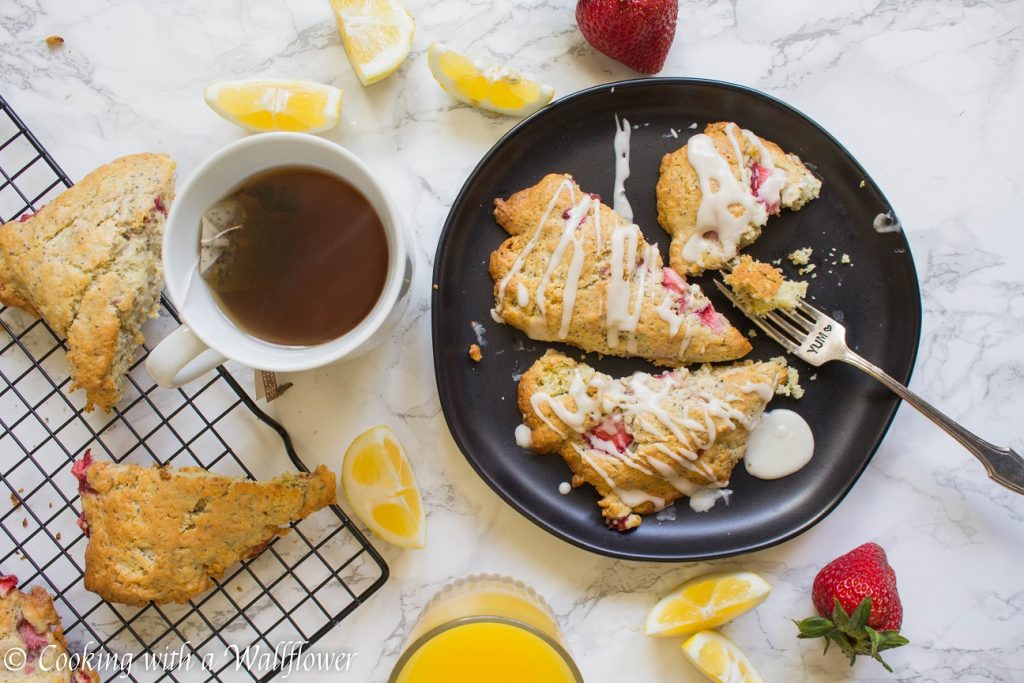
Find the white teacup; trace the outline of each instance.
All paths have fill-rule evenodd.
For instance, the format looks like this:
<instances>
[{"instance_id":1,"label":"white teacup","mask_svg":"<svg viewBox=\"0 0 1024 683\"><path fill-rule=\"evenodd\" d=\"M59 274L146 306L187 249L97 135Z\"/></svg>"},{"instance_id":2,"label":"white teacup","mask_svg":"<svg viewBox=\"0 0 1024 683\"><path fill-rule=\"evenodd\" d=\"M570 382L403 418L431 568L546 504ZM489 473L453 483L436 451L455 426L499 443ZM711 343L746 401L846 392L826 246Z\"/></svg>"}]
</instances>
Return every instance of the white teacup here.
<instances>
[{"instance_id":1,"label":"white teacup","mask_svg":"<svg viewBox=\"0 0 1024 683\"><path fill-rule=\"evenodd\" d=\"M159 386L179 387L201 376L230 359L255 369L285 372L315 368L364 353L386 337L405 311L414 268L401 218L393 202L363 162L339 145L312 135L282 132L252 135L227 146L203 162L180 189L164 228L163 261L166 289L184 323L152 349L145 365ZM315 168L345 180L363 194L381 219L388 244L388 272L382 292L372 310L355 328L330 341L312 346L285 346L262 340L241 329L222 311L198 271L201 214L245 180L266 170L284 166Z\"/></svg>"}]
</instances>

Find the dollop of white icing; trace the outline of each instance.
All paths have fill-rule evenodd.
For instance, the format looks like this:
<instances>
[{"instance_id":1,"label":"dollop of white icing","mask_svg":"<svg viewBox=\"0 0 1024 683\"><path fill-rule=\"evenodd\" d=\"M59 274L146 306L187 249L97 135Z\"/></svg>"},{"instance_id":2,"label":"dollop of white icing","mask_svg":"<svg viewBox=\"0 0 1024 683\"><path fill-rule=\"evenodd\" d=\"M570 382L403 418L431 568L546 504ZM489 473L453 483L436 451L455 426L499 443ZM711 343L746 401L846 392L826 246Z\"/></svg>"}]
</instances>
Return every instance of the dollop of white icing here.
<instances>
[{"instance_id":1,"label":"dollop of white icing","mask_svg":"<svg viewBox=\"0 0 1024 683\"><path fill-rule=\"evenodd\" d=\"M806 421L795 412L784 409L778 409L765 413L759 425L750 433L744 458L746 470L753 476L762 479L778 479L792 474L804 467L812 459L814 448L814 440L812 432Z\"/></svg>"},{"instance_id":2,"label":"dollop of white icing","mask_svg":"<svg viewBox=\"0 0 1024 683\"><path fill-rule=\"evenodd\" d=\"M519 424L515 430L515 440L517 445L522 448L527 449L532 448L532 436L531 429L524 424Z\"/></svg>"}]
</instances>

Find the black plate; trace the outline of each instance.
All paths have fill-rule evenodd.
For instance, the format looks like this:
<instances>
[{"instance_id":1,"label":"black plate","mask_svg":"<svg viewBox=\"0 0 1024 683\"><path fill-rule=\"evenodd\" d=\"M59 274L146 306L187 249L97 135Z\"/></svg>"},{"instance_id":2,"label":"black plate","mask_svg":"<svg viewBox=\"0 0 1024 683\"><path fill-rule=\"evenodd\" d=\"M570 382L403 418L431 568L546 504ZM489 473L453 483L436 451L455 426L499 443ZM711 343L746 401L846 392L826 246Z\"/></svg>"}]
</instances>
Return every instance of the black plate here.
<instances>
[{"instance_id":1,"label":"black plate","mask_svg":"<svg viewBox=\"0 0 1024 683\"><path fill-rule=\"evenodd\" d=\"M704 80L667 78L630 81L600 86L567 96L516 126L490 150L466 181L447 218L436 255L432 315L435 370L441 404L452 435L474 469L506 501L539 526L580 547L609 556L645 560L700 560L752 551L774 545L803 532L825 517L852 487L878 447L898 407L898 399L867 376L838 362L816 369L791 358L807 394L799 401L777 397L770 407L794 409L810 423L816 442L815 457L802 471L778 481L757 481L739 465L731 478L732 502L701 514L691 511L684 498L676 503L677 519L661 522L649 515L638 530L623 534L606 529L598 512L596 491L587 485L562 497L558 484L569 479L569 469L558 456L539 456L517 448L513 432L522 419L516 408L516 377L551 345L579 357L579 349L532 341L516 329L492 322L493 284L486 267L490 253L507 237L491 216L493 200L530 186L548 172L570 172L585 191L612 197L614 114L627 117L632 124L631 175L625 186L636 221L667 258L668 236L656 223L655 189L660 159L712 120L734 120L797 154L823 178L821 197L800 211L772 218L759 241L747 251L762 260L780 259L799 247L812 246L817 277L809 280L812 303L845 322L852 347L905 383L915 361L920 331L920 292L908 244L902 232L880 234L872 227L876 215L893 211L865 170L825 130L793 108L762 93L729 84ZM586 362L613 376L654 368L641 359L598 358L591 353ZM697 280L721 312L743 331L753 326L722 299L706 276ZM481 363L469 361L466 350L476 340L471 320L484 324L487 343ZM763 336L754 339L754 359L781 355L781 349ZM844 252L850 256L853 266L837 263ZM795 276L795 269L785 260L785 272Z\"/></svg>"}]
</instances>

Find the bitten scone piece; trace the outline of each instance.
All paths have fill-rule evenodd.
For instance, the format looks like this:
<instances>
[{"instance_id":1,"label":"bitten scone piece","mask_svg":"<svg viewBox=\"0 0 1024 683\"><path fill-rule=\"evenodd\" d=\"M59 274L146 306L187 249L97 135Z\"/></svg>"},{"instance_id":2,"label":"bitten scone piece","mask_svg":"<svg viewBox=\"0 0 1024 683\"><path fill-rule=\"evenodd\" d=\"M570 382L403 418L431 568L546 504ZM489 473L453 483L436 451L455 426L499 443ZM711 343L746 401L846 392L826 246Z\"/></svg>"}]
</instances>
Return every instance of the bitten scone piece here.
<instances>
[{"instance_id":1,"label":"bitten scone piece","mask_svg":"<svg viewBox=\"0 0 1024 683\"><path fill-rule=\"evenodd\" d=\"M783 207L796 211L819 195L821 183L806 167L796 155L786 153L774 143L730 122L716 122L708 125L703 133L692 136L684 147L663 157L656 191L659 223L672 237L670 249L670 265L681 274L698 274L707 269L720 269L735 257L739 249L753 243L770 216L779 214Z\"/></svg>"},{"instance_id":2,"label":"bitten scone piece","mask_svg":"<svg viewBox=\"0 0 1024 683\"><path fill-rule=\"evenodd\" d=\"M697 285L688 283L664 263L656 245L647 243L639 227L626 220L592 194L582 191L568 174L550 174L534 186L512 195L508 200L496 199L494 214L498 223L511 235L490 257L490 273L494 281L494 318L525 331L534 340L567 342L588 351L618 356L644 358L659 365L672 367L693 362L729 360L744 356L751 345L714 307Z\"/></svg>"},{"instance_id":3,"label":"bitten scone piece","mask_svg":"<svg viewBox=\"0 0 1024 683\"><path fill-rule=\"evenodd\" d=\"M775 268L769 264L757 261L747 255L742 255L728 274L723 278L743 307L753 313L761 315L776 309L791 311L795 309L805 297L808 286L808 282L787 280L780 269Z\"/></svg>"},{"instance_id":4,"label":"bitten scone piece","mask_svg":"<svg viewBox=\"0 0 1024 683\"><path fill-rule=\"evenodd\" d=\"M162 283L161 253L164 221L174 196L174 162L164 154L138 154L117 159L97 169L36 213L0 226L0 303L21 308L43 319L57 334L68 339L67 363L73 388L85 389L89 411L95 404L108 411L124 395L125 375L143 338L141 327L148 318L156 317Z\"/></svg>"},{"instance_id":5,"label":"bitten scone piece","mask_svg":"<svg viewBox=\"0 0 1024 683\"><path fill-rule=\"evenodd\" d=\"M733 468L744 454L749 431L756 426L777 385L787 377L784 360L737 364L730 367L705 366L693 371L681 368L655 375L638 372L629 377L614 379L551 349L520 378L517 403L530 434L530 446L536 453L559 453L577 477L594 486L602 497L598 504L608 527L621 531L639 526L642 515L655 513L682 496L691 497L691 507L700 512L711 508L716 500L729 494L726 488Z\"/></svg>"},{"instance_id":6,"label":"bitten scone piece","mask_svg":"<svg viewBox=\"0 0 1024 683\"><path fill-rule=\"evenodd\" d=\"M312 473L286 473L268 481L256 481L219 475L197 468L146 467L93 460L88 453L74 465L73 472L78 479L83 512L80 523L90 539L85 554L85 587L109 601L134 605L157 603L183 603L213 587L212 578L220 579L227 567L239 561L257 557L276 537L286 535L289 525L336 501L336 476L322 465Z\"/></svg>"},{"instance_id":7,"label":"bitten scone piece","mask_svg":"<svg viewBox=\"0 0 1024 683\"><path fill-rule=\"evenodd\" d=\"M54 608L53 599L45 589L34 585L28 593L17 589L17 576L0 574L0 681L15 681L27 683L99 683L99 675L84 664L77 670L70 669L67 645L60 620Z\"/></svg>"}]
</instances>

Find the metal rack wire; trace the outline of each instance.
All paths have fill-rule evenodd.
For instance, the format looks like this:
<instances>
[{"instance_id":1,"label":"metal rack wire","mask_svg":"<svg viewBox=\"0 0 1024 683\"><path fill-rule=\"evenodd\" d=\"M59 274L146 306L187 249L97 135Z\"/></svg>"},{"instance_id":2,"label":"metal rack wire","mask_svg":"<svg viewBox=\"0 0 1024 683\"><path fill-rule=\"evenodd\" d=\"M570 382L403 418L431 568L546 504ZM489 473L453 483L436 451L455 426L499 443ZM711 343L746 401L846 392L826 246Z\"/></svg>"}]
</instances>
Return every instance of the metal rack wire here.
<instances>
[{"instance_id":1,"label":"metal rack wire","mask_svg":"<svg viewBox=\"0 0 1024 683\"><path fill-rule=\"evenodd\" d=\"M199 466L219 473L256 478L279 474L285 455L299 471L307 471L284 429L261 410L232 374L222 367L209 377L177 390L157 388L142 366L149 348L177 326L177 314L165 298L159 319L145 329L147 345L131 369L128 393L113 413L84 413L82 392L68 393L70 381L64 363L65 344L44 323L17 309L0 308L0 496L10 496L10 506L0 499L0 573L17 574L21 586L42 585L53 595L73 653L88 654L105 680L120 674L131 681L267 681L310 647L384 584L389 574L385 561L337 506L327 508L294 525L292 531L253 560L237 565L210 591L183 605L133 607L108 603L83 588L85 538L76 525L80 506L70 466L86 450L115 461ZM0 96L0 222L36 210L71 185L70 179Z\"/></svg>"}]
</instances>

